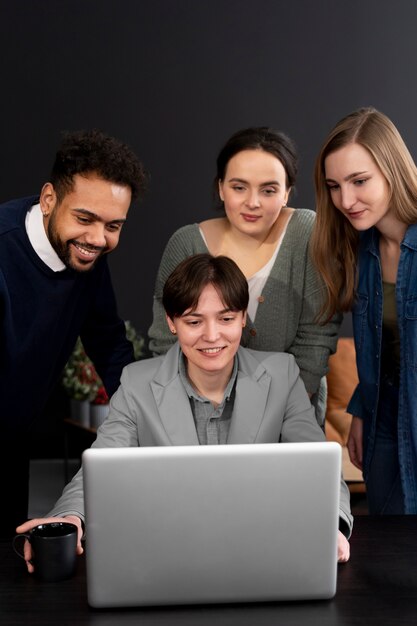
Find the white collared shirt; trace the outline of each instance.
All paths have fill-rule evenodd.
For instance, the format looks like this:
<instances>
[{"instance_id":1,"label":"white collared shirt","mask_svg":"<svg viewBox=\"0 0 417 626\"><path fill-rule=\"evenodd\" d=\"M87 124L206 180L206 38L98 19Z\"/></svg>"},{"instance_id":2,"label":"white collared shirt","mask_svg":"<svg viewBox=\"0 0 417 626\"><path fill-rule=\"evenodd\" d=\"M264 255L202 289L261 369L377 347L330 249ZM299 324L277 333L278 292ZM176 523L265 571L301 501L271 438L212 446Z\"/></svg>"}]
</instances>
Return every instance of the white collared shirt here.
<instances>
[{"instance_id":1,"label":"white collared shirt","mask_svg":"<svg viewBox=\"0 0 417 626\"><path fill-rule=\"evenodd\" d=\"M26 231L31 244L36 253L47 266L55 272L66 270L66 265L61 261L51 244L46 234L43 222L43 215L39 204L33 205L26 215L25 224Z\"/></svg>"}]
</instances>

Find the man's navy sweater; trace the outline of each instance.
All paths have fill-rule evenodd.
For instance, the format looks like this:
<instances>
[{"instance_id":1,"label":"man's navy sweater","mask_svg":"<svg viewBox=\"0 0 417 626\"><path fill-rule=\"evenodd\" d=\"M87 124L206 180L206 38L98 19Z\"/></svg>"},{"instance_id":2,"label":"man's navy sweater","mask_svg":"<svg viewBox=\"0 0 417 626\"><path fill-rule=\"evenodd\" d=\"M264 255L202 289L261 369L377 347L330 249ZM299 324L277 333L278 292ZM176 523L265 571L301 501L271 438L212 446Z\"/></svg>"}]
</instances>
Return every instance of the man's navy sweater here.
<instances>
[{"instance_id":1,"label":"man's navy sweater","mask_svg":"<svg viewBox=\"0 0 417 626\"><path fill-rule=\"evenodd\" d=\"M66 269L61 272L54 272L38 257L27 236L25 222L27 211L39 201L36 196L0 204L0 422L3 433L24 433L41 412L73 349L76 340L79 335L110 396L118 387L122 368L133 360L132 344L126 339L124 323L117 315L116 303L106 259L101 257L92 270L84 273Z\"/></svg>"}]
</instances>

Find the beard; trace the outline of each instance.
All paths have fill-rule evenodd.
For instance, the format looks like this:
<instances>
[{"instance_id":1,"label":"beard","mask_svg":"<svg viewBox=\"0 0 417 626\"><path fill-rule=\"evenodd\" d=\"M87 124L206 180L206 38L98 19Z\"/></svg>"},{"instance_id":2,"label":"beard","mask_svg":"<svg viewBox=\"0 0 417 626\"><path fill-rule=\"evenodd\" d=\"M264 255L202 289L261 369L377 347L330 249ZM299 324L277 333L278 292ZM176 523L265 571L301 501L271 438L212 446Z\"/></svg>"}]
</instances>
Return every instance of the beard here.
<instances>
[{"instance_id":1,"label":"beard","mask_svg":"<svg viewBox=\"0 0 417 626\"><path fill-rule=\"evenodd\" d=\"M95 266L97 262L106 251L105 248L93 246L88 244L78 242L74 239L66 240L67 241L62 240L56 228L54 214L52 213L49 220L47 230L48 239L57 255L67 268L77 272L87 272L92 270ZM76 259L78 260L75 264L72 258L71 249L74 244L79 245L86 250L93 252L99 252L100 254L92 261Z\"/></svg>"}]
</instances>

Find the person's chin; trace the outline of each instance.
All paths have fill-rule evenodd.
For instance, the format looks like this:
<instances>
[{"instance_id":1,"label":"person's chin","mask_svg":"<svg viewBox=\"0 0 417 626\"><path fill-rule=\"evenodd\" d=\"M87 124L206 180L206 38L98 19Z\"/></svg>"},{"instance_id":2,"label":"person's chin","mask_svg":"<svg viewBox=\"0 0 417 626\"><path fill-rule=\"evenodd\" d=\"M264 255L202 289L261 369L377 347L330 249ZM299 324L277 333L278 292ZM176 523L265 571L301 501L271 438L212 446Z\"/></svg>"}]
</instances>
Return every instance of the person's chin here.
<instances>
[{"instance_id":1,"label":"person's chin","mask_svg":"<svg viewBox=\"0 0 417 626\"><path fill-rule=\"evenodd\" d=\"M98 261L103 255L105 252L103 251L93 258L91 260L79 258L78 254L74 251L73 249L71 253L71 246L67 251L66 260L65 258L64 262L66 266L74 271L82 273L91 271L96 265Z\"/></svg>"},{"instance_id":2,"label":"person's chin","mask_svg":"<svg viewBox=\"0 0 417 626\"><path fill-rule=\"evenodd\" d=\"M101 255L99 255L94 259L90 261L82 261L78 259L75 259L71 257L67 259L65 263L68 268L76 272L83 273L89 272L89 271L93 270L97 263Z\"/></svg>"}]
</instances>

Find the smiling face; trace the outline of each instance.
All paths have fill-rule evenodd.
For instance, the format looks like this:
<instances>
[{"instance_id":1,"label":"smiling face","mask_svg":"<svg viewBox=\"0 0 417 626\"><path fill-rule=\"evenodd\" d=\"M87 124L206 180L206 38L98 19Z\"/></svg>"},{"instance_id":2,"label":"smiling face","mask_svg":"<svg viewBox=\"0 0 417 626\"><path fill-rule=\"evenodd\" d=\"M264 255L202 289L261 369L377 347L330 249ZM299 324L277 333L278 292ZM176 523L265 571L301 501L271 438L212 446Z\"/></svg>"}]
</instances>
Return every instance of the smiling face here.
<instances>
[{"instance_id":1,"label":"smiling face","mask_svg":"<svg viewBox=\"0 0 417 626\"><path fill-rule=\"evenodd\" d=\"M42 190L40 200L41 209L44 215L44 223L46 232L52 246L65 265L73 270L82 272L92 269L99 258L114 249L118 245L121 229L126 219L131 200L131 191L129 187L120 185L100 178L93 174L82 176L78 174L74 176L72 190L63 197L59 204L52 183L46 183Z\"/></svg>"},{"instance_id":2,"label":"smiling face","mask_svg":"<svg viewBox=\"0 0 417 626\"><path fill-rule=\"evenodd\" d=\"M286 187L286 173L283 165L276 156L262 150L244 150L233 156L228 163L223 180L219 182L219 194L224 203L225 212L231 225L241 232L255 236L265 237L274 225L282 208L287 202L290 190Z\"/></svg>"},{"instance_id":3,"label":"smiling face","mask_svg":"<svg viewBox=\"0 0 417 626\"><path fill-rule=\"evenodd\" d=\"M325 158L325 178L333 204L347 218L354 228L361 231L380 224L382 220L393 215L390 206L390 191L388 183L369 151L357 143L351 143L330 154Z\"/></svg>"},{"instance_id":4,"label":"smiling face","mask_svg":"<svg viewBox=\"0 0 417 626\"><path fill-rule=\"evenodd\" d=\"M202 291L195 309L186 311L180 316L173 319L167 317L170 330L176 334L183 353L186 358L188 375L193 381L194 375L198 378L205 374L231 375L234 357L239 347L242 331L246 318L246 313L232 311L225 306L214 286L210 283Z\"/></svg>"}]
</instances>

